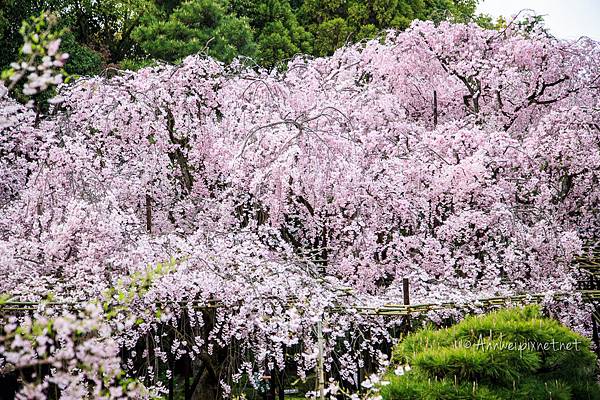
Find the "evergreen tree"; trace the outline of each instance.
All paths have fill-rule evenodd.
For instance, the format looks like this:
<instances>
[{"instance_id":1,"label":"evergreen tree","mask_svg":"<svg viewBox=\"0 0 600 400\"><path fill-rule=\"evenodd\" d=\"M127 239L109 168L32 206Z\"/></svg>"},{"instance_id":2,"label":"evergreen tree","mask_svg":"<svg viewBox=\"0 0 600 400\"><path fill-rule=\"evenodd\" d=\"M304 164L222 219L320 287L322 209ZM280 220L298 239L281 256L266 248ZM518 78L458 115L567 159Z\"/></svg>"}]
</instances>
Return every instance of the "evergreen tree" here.
<instances>
[{"instance_id":1,"label":"evergreen tree","mask_svg":"<svg viewBox=\"0 0 600 400\"><path fill-rule=\"evenodd\" d=\"M232 0L229 7L230 11L236 14L247 18L256 34L257 50L257 60L261 65L272 66L278 62L283 61L301 53L312 54L312 44L313 38L298 21L293 8L288 0Z\"/></svg>"},{"instance_id":2,"label":"evergreen tree","mask_svg":"<svg viewBox=\"0 0 600 400\"><path fill-rule=\"evenodd\" d=\"M136 28L133 33L133 38L145 52L150 57L167 61L176 61L188 55L205 50L210 56L225 62L229 62L238 55L255 56L255 46L250 26L245 18L239 18L226 12L225 5L219 1L209 0L191 0L183 3L174 10L167 20L163 21L156 17L146 20L144 24Z\"/></svg>"},{"instance_id":3,"label":"evergreen tree","mask_svg":"<svg viewBox=\"0 0 600 400\"><path fill-rule=\"evenodd\" d=\"M477 0L329 0L325 1L317 0L305 0L298 4L298 19L304 22L306 29L315 36L315 45L313 49L313 54L321 56L332 54L335 50L348 42L355 42L362 39L375 37L380 31L391 28L402 30L407 28L414 19L439 21L444 20L451 20L461 22L469 20L473 17L477 4Z\"/></svg>"}]
</instances>

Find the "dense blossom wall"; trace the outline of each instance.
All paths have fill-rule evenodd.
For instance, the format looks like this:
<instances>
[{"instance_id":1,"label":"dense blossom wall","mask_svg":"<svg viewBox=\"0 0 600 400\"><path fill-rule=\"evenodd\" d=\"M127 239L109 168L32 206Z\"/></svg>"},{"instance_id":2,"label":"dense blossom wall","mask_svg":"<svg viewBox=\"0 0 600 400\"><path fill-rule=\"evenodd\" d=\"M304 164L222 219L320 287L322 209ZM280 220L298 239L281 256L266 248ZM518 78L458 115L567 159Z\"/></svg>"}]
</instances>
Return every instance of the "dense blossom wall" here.
<instances>
[{"instance_id":1,"label":"dense blossom wall","mask_svg":"<svg viewBox=\"0 0 600 400\"><path fill-rule=\"evenodd\" d=\"M146 312L157 301L218 300L236 309L219 317L213 335L195 342L198 355L209 342L218 347L240 340L261 359L273 355L282 364L282 346L305 342L303 366L314 367L312 324L329 306L377 302L400 299L402 277L410 278L413 302L462 301L501 294L570 291L575 287L571 261L584 243L600 234L600 133L599 96L600 46L589 39L563 43L535 30L526 34L513 25L502 31L484 30L474 25L416 23L404 33L390 32L385 43L373 41L341 49L329 58L292 61L285 72L250 71L194 56L175 66L163 66L115 76L82 79L62 88L49 115L41 118L4 96L0 110L0 291L35 300L51 291L56 299L79 300L95 298L122 278L172 257L179 259L177 271L157 278L122 323L134 332L150 329L162 319ZM362 316L330 315L330 338L343 338L352 323L371 327L373 342L386 339L380 322L367 322ZM352 286L357 298L337 297L336 287ZM148 323L132 329L135 312L145 315ZM119 338L133 345L138 335Z\"/></svg>"}]
</instances>

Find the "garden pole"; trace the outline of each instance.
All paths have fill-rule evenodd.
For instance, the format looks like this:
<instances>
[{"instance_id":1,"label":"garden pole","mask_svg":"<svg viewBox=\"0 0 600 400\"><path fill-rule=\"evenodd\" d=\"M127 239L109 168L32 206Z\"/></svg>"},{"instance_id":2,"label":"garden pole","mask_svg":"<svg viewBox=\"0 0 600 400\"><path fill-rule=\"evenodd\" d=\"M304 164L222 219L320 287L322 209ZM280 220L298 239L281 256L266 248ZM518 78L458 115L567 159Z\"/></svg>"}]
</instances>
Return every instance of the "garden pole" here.
<instances>
[{"instance_id":1,"label":"garden pole","mask_svg":"<svg viewBox=\"0 0 600 400\"><path fill-rule=\"evenodd\" d=\"M598 307L594 304L591 315L592 325L592 338L595 348L595 352L597 356L600 356L600 342L598 330L597 317L597 313Z\"/></svg>"},{"instance_id":2,"label":"garden pole","mask_svg":"<svg viewBox=\"0 0 600 400\"><path fill-rule=\"evenodd\" d=\"M324 391L324 387L325 383L324 376L324 346L323 342L322 321L317 321L317 332L318 352L317 377L319 396L320 400L325 400Z\"/></svg>"},{"instance_id":3,"label":"garden pole","mask_svg":"<svg viewBox=\"0 0 600 400\"><path fill-rule=\"evenodd\" d=\"M595 354L600 357L600 342L598 330L597 320L597 316L598 306L596 302L593 302L592 305L593 306L591 314L592 330L592 339L595 349ZM590 289L596 289L595 275L590 273Z\"/></svg>"},{"instance_id":4,"label":"garden pole","mask_svg":"<svg viewBox=\"0 0 600 400\"><path fill-rule=\"evenodd\" d=\"M279 400L284 400L285 396L285 369L287 354L287 349L285 345L283 347L284 367L280 368L279 371L278 382L279 380Z\"/></svg>"},{"instance_id":5,"label":"garden pole","mask_svg":"<svg viewBox=\"0 0 600 400\"><path fill-rule=\"evenodd\" d=\"M403 278L402 280L403 294L403 304L407 306L410 305L409 286L409 282L408 278ZM407 313L404 320L404 330L407 334L410 330L410 315Z\"/></svg>"},{"instance_id":6,"label":"garden pole","mask_svg":"<svg viewBox=\"0 0 600 400\"><path fill-rule=\"evenodd\" d=\"M268 366L268 362L267 358L265 358L264 363L264 371L263 376L262 378L265 384L264 389L263 396L263 400L273 400L270 396L271 391L270 390L271 384L272 384L270 372Z\"/></svg>"}]
</instances>

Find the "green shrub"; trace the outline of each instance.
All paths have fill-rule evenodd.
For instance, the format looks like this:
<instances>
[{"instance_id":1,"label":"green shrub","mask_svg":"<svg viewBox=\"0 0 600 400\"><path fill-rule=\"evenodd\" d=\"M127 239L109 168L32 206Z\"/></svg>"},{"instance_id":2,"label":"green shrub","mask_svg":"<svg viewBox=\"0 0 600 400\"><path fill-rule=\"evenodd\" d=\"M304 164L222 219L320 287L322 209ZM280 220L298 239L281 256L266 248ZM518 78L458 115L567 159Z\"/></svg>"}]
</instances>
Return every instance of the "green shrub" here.
<instances>
[{"instance_id":1,"label":"green shrub","mask_svg":"<svg viewBox=\"0 0 600 400\"><path fill-rule=\"evenodd\" d=\"M159 65L159 63L153 59L137 58L127 58L119 63L119 68L125 70L137 71L142 68L154 66Z\"/></svg>"},{"instance_id":2,"label":"green shrub","mask_svg":"<svg viewBox=\"0 0 600 400\"><path fill-rule=\"evenodd\" d=\"M391 371L385 379L391 383L382 387L382 397L387 400L408 399L600 399L600 388L596 381L596 357L590 350L589 340L570 330L555 320L542 317L537 306L503 310L480 316L473 316L450 328L439 330L428 328L407 336L396 348L393 355L392 364L398 366L410 365L410 370L400 376Z\"/></svg>"},{"instance_id":3,"label":"green shrub","mask_svg":"<svg viewBox=\"0 0 600 400\"><path fill-rule=\"evenodd\" d=\"M105 63L100 53L96 52L85 45L78 43L73 33L68 32L62 36L61 46L61 50L69 54L68 62L66 63L65 70L68 74L82 76L89 76L96 75L101 73Z\"/></svg>"}]
</instances>

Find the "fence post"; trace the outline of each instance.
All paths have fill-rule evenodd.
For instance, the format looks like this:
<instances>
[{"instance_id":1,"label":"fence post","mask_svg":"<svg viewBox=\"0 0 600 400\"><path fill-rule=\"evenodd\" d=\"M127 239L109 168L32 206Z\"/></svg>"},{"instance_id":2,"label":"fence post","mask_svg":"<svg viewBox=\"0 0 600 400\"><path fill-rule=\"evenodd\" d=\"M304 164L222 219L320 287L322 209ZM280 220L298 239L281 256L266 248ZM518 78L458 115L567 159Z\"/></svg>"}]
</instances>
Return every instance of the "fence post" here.
<instances>
[{"instance_id":1,"label":"fence post","mask_svg":"<svg viewBox=\"0 0 600 400\"><path fill-rule=\"evenodd\" d=\"M409 282L408 278L403 278L402 280L403 294L403 304L407 306L411 305L410 304L409 283ZM407 314L404 319L403 327L404 333L408 333L411 329L410 316L411 315Z\"/></svg>"},{"instance_id":2,"label":"fence post","mask_svg":"<svg viewBox=\"0 0 600 400\"><path fill-rule=\"evenodd\" d=\"M263 379L264 385L263 400L274 400L273 396L272 395L272 389L273 381L272 372L269 370L267 357L266 359L265 357L264 364L264 371L262 379Z\"/></svg>"},{"instance_id":3,"label":"fence post","mask_svg":"<svg viewBox=\"0 0 600 400\"><path fill-rule=\"evenodd\" d=\"M597 323L596 312L597 309L595 305L594 307L591 314L592 324L592 339L595 346L595 352L597 356L600 356L600 342Z\"/></svg>"},{"instance_id":4,"label":"fence post","mask_svg":"<svg viewBox=\"0 0 600 400\"><path fill-rule=\"evenodd\" d=\"M287 356L287 347L283 345L283 350L284 366L279 369L278 381L279 383L279 392L278 399L280 400L284 400L285 396L285 365L287 365L286 354Z\"/></svg>"},{"instance_id":5,"label":"fence post","mask_svg":"<svg viewBox=\"0 0 600 400\"><path fill-rule=\"evenodd\" d=\"M317 323L317 339L318 349L317 372L317 387L319 394L319 399L324 400L325 398L324 391L325 387L324 370L324 348L322 326L322 321L319 320Z\"/></svg>"},{"instance_id":6,"label":"fence post","mask_svg":"<svg viewBox=\"0 0 600 400\"><path fill-rule=\"evenodd\" d=\"M598 307L597 303L592 301L591 321L592 323L592 341L594 345L595 349L595 354L600 357L600 341L598 329L597 318ZM597 286L596 280L594 274L590 274L589 289L595 290Z\"/></svg>"}]
</instances>

